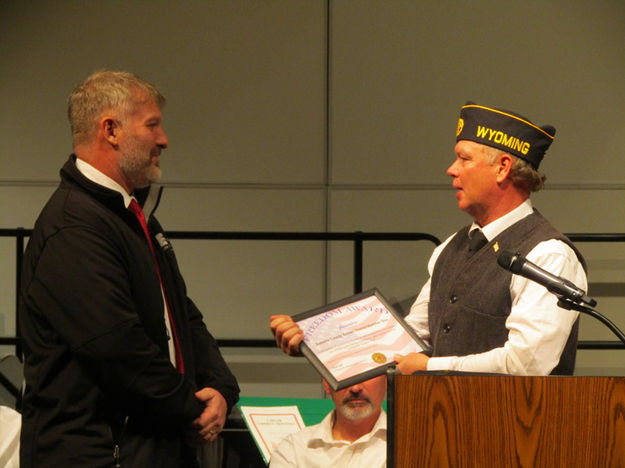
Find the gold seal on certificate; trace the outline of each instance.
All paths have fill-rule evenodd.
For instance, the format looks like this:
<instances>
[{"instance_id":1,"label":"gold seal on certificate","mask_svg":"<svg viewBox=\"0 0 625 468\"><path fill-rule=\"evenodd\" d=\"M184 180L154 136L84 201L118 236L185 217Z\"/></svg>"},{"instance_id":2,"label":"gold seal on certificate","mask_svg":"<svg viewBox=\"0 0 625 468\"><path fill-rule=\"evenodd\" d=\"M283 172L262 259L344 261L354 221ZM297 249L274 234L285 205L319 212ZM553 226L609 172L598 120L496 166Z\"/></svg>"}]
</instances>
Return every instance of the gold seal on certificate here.
<instances>
[{"instance_id":1,"label":"gold seal on certificate","mask_svg":"<svg viewBox=\"0 0 625 468\"><path fill-rule=\"evenodd\" d=\"M394 366L393 355L414 352L428 352L429 348L404 321L402 317L390 306L377 289L373 289L292 317L304 333L304 340L301 347L303 353L330 385L335 390L348 387L386 372L387 368Z\"/></svg>"},{"instance_id":2,"label":"gold seal on certificate","mask_svg":"<svg viewBox=\"0 0 625 468\"><path fill-rule=\"evenodd\" d=\"M379 364L382 364L386 362L387 360L385 355L381 353L377 352L372 354L371 359L375 362Z\"/></svg>"}]
</instances>

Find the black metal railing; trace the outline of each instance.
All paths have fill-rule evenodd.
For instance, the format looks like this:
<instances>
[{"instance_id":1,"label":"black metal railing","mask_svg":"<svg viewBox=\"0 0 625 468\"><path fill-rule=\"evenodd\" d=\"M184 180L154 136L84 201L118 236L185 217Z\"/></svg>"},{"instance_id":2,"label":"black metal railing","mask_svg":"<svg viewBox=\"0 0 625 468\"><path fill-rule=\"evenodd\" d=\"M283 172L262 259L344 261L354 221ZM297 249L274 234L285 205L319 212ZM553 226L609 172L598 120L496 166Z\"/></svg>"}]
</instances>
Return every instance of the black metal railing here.
<instances>
[{"instance_id":1,"label":"black metal railing","mask_svg":"<svg viewBox=\"0 0 625 468\"><path fill-rule=\"evenodd\" d=\"M353 242L353 275L354 293L362 292L363 266L363 243L370 241L429 241L439 246L440 240L436 237L427 233L404 233L382 232L370 233L357 231L353 232L242 232L220 231L168 231L168 237L172 239L199 240L251 240L262 241L266 240L291 241L348 241ZM15 268L16 274L15 309L16 336L10 337L0 337L0 345L14 345L17 357L22 355L21 343L19 337L19 322L18 309L22 260L24 251L25 239L31 235L32 229L17 228L15 229L0 229L0 237L14 237L16 241L16 263ZM625 242L625 234L617 233L570 233L566 235L574 242ZM265 339L217 339L219 346L228 347L275 347L274 341ZM618 341L580 341L577 349L589 349L602 350L625 349L625 345Z\"/></svg>"},{"instance_id":2,"label":"black metal railing","mask_svg":"<svg viewBox=\"0 0 625 468\"><path fill-rule=\"evenodd\" d=\"M367 241L420 241L424 240L432 242L436 245L440 244L440 240L431 234L423 233L385 233L341 232L330 233L316 232L269 232L201 231L168 231L167 234L170 239L197 240L245 240L268 241L272 240L285 241L348 241L353 242L353 267L354 293L362 292L363 264L363 244ZM15 320L17 332L15 337L0 337L0 345L14 345L16 349L16 355L21 356L22 351L19 336L19 318L18 311L21 271L25 239L31 235L33 229L16 228L18 229L0 229L0 237L16 237L16 263ZM272 340L260 339L218 339L218 345L226 347L269 347L275 344Z\"/></svg>"}]
</instances>

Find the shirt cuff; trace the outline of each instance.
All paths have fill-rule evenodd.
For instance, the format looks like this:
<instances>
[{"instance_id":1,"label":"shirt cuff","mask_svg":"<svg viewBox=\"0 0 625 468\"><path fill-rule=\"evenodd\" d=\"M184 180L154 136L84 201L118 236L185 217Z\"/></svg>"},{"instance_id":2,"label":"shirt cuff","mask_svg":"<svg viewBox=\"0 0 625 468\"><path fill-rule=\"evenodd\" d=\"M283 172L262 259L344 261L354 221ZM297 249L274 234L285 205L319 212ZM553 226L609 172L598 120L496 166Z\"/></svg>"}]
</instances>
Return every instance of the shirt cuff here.
<instances>
[{"instance_id":1,"label":"shirt cuff","mask_svg":"<svg viewBox=\"0 0 625 468\"><path fill-rule=\"evenodd\" d=\"M440 370L452 370L452 364L454 357L433 357L428 360L427 365L427 371Z\"/></svg>"}]
</instances>

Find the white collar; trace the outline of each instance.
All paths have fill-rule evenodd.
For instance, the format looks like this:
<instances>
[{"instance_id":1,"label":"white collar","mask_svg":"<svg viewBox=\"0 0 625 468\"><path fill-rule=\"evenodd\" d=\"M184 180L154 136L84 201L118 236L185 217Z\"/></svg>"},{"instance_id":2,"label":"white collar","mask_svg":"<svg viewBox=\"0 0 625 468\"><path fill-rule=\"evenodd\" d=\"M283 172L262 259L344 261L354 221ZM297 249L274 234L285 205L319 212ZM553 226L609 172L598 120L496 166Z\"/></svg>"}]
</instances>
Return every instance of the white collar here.
<instances>
[{"instance_id":1,"label":"white collar","mask_svg":"<svg viewBox=\"0 0 625 468\"><path fill-rule=\"evenodd\" d=\"M327 444L351 444L347 441L339 440L335 440L332 435L332 429L334 414L334 409L314 428L308 443L309 447L314 440L320 440ZM386 433L387 427L387 417L385 411L382 409L378 418L373 428L369 433L365 434L355 441L351 443L363 442L367 441L377 434L380 430Z\"/></svg>"},{"instance_id":2,"label":"white collar","mask_svg":"<svg viewBox=\"0 0 625 468\"><path fill-rule=\"evenodd\" d=\"M85 161L77 157L76 160L76 167L86 178L97 184L118 192L122 195L126 209L134 197L127 193L125 189L120 184Z\"/></svg>"},{"instance_id":3,"label":"white collar","mask_svg":"<svg viewBox=\"0 0 625 468\"><path fill-rule=\"evenodd\" d=\"M476 228L481 229L487 240L490 241L506 229L522 219L533 213L533 207L530 199L528 197L524 202L514 209L483 227L480 227L477 223L473 222L469 230L469 233Z\"/></svg>"}]
</instances>

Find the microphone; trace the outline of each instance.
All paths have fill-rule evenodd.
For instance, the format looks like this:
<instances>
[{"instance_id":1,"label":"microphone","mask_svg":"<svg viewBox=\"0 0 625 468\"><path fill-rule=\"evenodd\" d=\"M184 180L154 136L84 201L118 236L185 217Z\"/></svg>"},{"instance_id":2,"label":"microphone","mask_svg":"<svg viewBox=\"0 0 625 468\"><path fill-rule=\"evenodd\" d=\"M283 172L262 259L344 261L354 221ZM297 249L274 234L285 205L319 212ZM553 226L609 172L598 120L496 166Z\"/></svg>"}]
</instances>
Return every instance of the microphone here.
<instances>
[{"instance_id":1,"label":"microphone","mask_svg":"<svg viewBox=\"0 0 625 468\"><path fill-rule=\"evenodd\" d=\"M586 292L579 288L570 281L554 275L539 267L525 258L519 253L513 254L512 252L504 250L499 255L497 259L498 264L505 269L511 272L522 276L538 283L542 285L561 299L567 299L576 303L585 303L592 307L596 306L596 301L586 296Z\"/></svg>"}]
</instances>

